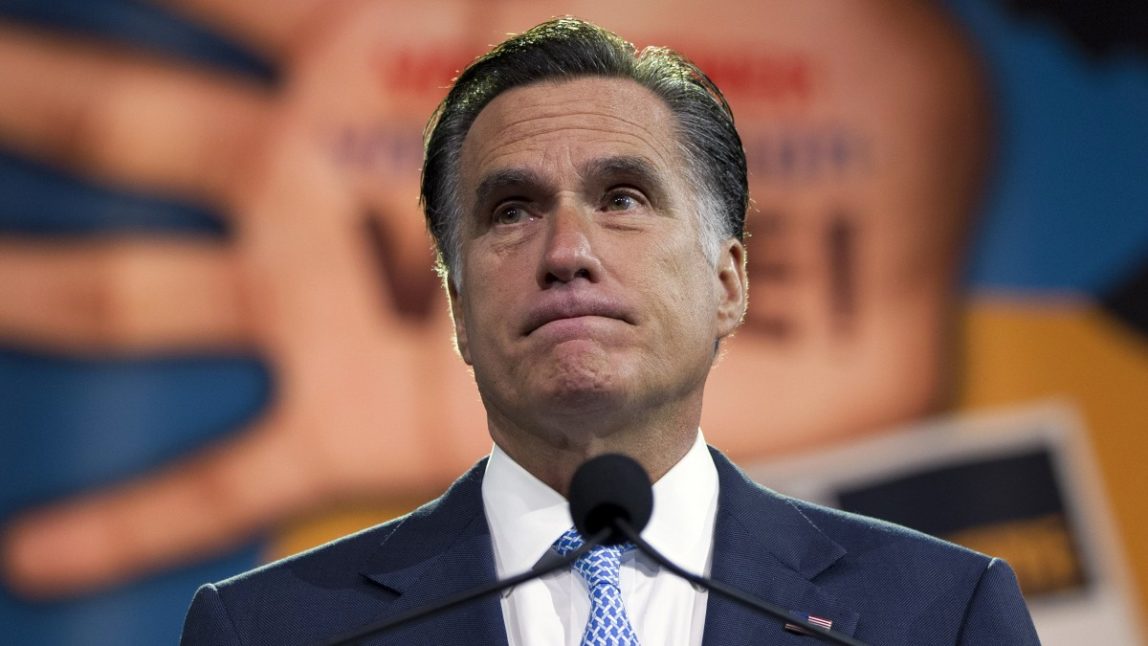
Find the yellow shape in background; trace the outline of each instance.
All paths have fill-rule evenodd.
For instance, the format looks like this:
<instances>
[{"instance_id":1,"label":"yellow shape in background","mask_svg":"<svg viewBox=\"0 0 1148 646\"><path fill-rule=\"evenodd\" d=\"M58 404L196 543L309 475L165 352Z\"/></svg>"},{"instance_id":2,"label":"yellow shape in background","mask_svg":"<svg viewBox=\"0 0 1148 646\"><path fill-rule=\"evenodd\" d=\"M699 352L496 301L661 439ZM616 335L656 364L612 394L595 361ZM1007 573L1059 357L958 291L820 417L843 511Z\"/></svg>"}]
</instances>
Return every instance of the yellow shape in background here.
<instances>
[{"instance_id":1,"label":"yellow shape in background","mask_svg":"<svg viewBox=\"0 0 1148 646\"><path fill-rule=\"evenodd\" d=\"M1143 592L1148 589L1148 521L1144 498L1148 488L1148 340L1138 335L1084 300L1037 301L984 297L974 299L964 318L963 360L959 409L974 409L1003 406L1050 397L1071 399L1082 415L1128 560L1131 577L1140 592L1140 616L1148 618L1148 609Z\"/></svg>"}]
</instances>

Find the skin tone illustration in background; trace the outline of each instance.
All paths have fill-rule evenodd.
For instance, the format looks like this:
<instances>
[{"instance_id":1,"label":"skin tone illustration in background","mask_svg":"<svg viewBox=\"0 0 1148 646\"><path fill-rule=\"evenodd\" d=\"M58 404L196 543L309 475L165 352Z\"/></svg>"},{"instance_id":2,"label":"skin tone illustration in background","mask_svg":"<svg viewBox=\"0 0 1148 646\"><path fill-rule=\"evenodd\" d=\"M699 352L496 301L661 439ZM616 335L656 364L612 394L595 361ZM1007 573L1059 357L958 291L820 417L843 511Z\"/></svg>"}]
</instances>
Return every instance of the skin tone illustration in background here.
<instances>
[{"instance_id":1,"label":"skin tone illustration in background","mask_svg":"<svg viewBox=\"0 0 1148 646\"><path fill-rule=\"evenodd\" d=\"M577 14L646 43L663 43L688 53L728 93L750 160L749 314L714 373L702 425L709 440L739 459L804 449L870 432L932 412L945 403L955 276L986 153L986 109L975 60L945 17L917 3L741 3L735 13L687 3L650 13L641 4L574 2L369 2L173 0L164 5L243 43L274 63L281 81L272 86L101 42L14 24L0 25L0 146L118 188L159 193L207 205L224 217L232 235L226 242L133 236L97 241L0 237L0 338L23 348L80 354L255 349L275 374L275 400L256 421L217 446L109 489L92 491L8 521L4 529L3 572L14 587L36 597L85 591L232 547L254 532L338 500L423 495L437 490L491 446L472 379L451 344L451 324L416 201L422 125L456 70L488 44L555 14ZM704 33L683 30L682 25L713 23Z\"/></svg>"}]
</instances>

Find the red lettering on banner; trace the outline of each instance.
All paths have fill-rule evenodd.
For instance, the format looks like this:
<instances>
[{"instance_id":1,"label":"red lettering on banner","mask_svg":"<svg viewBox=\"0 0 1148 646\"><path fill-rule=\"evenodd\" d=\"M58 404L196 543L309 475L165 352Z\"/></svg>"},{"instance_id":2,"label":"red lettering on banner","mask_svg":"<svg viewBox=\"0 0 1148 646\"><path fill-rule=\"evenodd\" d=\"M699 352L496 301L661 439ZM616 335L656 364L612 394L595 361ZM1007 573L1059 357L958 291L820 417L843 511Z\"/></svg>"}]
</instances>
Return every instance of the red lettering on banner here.
<instances>
[{"instance_id":1,"label":"red lettering on banner","mask_svg":"<svg viewBox=\"0 0 1148 646\"><path fill-rule=\"evenodd\" d=\"M376 53L374 66L385 89L394 92L443 95L457 74L472 61L479 52L471 48L457 45L449 45L428 49L403 49L380 51Z\"/></svg>"},{"instance_id":2,"label":"red lettering on banner","mask_svg":"<svg viewBox=\"0 0 1148 646\"><path fill-rule=\"evenodd\" d=\"M813 64L803 55L740 50L708 50L694 46L683 50L727 95L742 95L773 102L793 101L806 102L812 98L814 90ZM415 48L380 51L376 54L374 66L383 85L389 92L424 93L441 94L463 68L467 66L480 52L473 48L456 45L447 45L431 49Z\"/></svg>"},{"instance_id":3,"label":"red lettering on banner","mask_svg":"<svg viewBox=\"0 0 1148 646\"><path fill-rule=\"evenodd\" d=\"M812 98L814 89L813 67L808 58L797 54L781 54L757 51L735 50L709 51L693 48L684 51L728 96L741 95L771 102L807 102Z\"/></svg>"}]
</instances>

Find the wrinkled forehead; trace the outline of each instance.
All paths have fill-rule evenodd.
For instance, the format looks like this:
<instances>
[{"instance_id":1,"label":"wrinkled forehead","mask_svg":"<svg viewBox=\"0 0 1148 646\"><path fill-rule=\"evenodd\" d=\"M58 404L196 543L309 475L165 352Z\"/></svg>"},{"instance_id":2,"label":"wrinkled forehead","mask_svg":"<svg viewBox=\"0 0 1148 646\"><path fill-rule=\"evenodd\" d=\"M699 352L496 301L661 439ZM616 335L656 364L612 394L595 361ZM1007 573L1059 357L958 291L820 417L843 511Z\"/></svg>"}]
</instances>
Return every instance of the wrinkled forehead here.
<instances>
[{"instance_id":1,"label":"wrinkled forehead","mask_svg":"<svg viewBox=\"0 0 1148 646\"><path fill-rule=\"evenodd\" d=\"M651 91L630 79L595 77L586 77L569 80L541 82L508 90L494 99L481 111L468 132L461 151L461 176L464 195L472 193L486 175L511 170L546 169L555 172L580 169L593 164L595 159L624 158L643 160L657 172L669 174L680 172L681 161L677 137L676 119L664 102Z\"/></svg>"}]
</instances>

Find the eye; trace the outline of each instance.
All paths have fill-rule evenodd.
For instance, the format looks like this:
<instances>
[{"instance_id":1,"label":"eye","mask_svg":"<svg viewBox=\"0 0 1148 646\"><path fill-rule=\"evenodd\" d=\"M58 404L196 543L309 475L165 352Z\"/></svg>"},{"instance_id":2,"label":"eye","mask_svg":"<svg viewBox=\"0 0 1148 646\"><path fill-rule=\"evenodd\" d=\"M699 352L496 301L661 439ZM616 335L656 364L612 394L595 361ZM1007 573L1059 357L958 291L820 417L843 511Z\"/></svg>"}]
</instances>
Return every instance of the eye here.
<instances>
[{"instance_id":1,"label":"eye","mask_svg":"<svg viewBox=\"0 0 1148 646\"><path fill-rule=\"evenodd\" d=\"M517 224L529 218L529 212L522 205L514 203L502 204L493 211L492 220L496 225L510 225Z\"/></svg>"},{"instance_id":2,"label":"eye","mask_svg":"<svg viewBox=\"0 0 1148 646\"><path fill-rule=\"evenodd\" d=\"M639 208L644 205L644 200L632 190L615 190L607 193L604 205L604 209L608 211L627 211Z\"/></svg>"}]
</instances>

